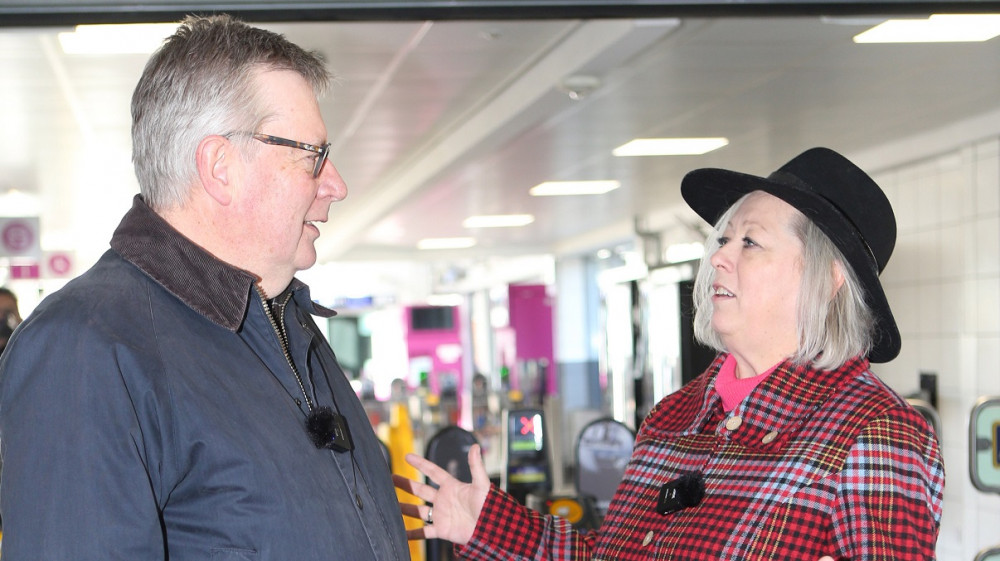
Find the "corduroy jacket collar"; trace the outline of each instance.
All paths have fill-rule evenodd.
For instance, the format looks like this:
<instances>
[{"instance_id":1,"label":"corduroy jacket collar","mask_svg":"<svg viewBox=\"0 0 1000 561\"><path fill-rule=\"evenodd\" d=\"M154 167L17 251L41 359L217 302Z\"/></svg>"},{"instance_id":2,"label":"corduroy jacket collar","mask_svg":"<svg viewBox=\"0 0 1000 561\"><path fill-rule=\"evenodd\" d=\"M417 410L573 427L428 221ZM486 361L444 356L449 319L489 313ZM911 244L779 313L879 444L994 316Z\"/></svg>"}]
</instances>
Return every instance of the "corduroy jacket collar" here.
<instances>
[{"instance_id":1,"label":"corduroy jacket collar","mask_svg":"<svg viewBox=\"0 0 1000 561\"><path fill-rule=\"evenodd\" d=\"M245 317L251 292L258 279L254 274L221 261L181 234L150 208L140 195L135 195L132 208L125 215L112 237L111 248L154 280L192 309L213 322L234 332L239 329ZM302 303L298 293L309 294L301 280L293 279L289 289L296 293L296 300L312 313L324 316L335 315L331 311L311 303L307 296Z\"/></svg>"}]
</instances>

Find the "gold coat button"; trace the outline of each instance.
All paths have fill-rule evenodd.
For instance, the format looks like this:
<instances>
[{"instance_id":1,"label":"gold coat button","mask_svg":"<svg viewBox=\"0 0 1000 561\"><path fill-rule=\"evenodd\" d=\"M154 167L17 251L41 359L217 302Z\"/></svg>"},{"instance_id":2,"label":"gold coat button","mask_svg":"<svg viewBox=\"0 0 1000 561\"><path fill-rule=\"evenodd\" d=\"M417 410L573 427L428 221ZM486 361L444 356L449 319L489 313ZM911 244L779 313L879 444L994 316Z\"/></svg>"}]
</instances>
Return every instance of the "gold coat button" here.
<instances>
[{"instance_id":1,"label":"gold coat button","mask_svg":"<svg viewBox=\"0 0 1000 561\"><path fill-rule=\"evenodd\" d=\"M742 417L734 415L726 420L725 425L728 430L733 431L737 430L742 424Z\"/></svg>"},{"instance_id":2,"label":"gold coat button","mask_svg":"<svg viewBox=\"0 0 1000 561\"><path fill-rule=\"evenodd\" d=\"M765 435L762 439L762 444L769 444L776 439L778 435L778 431L771 431Z\"/></svg>"},{"instance_id":3,"label":"gold coat button","mask_svg":"<svg viewBox=\"0 0 1000 561\"><path fill-rule=\"evenodd\" d=\"M647 546L652 542L654 535L654 531L650 531L645 535L642 546Z\"/></svg>"}]
</instances>

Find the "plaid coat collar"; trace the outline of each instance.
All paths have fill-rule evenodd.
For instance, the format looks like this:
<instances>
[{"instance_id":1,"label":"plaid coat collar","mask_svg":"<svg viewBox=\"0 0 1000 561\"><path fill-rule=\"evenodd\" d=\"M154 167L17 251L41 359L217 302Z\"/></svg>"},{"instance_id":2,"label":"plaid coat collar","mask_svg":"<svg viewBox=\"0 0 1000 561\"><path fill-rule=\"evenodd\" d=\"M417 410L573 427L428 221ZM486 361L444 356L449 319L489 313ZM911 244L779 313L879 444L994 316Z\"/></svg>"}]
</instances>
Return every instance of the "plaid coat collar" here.
<instances>
[{"instance_id":1,"label":"plaid coat collar","mask_svg":"<svg viewBox=\"0 0 1000 561\"><path fill-rule=\"evenodd\" d=\"M817 370L805 365L796 365L785 360L727 416L739 416L743 422L741 430L732 433L730 438L750 449L781 447L787 438L796 433L796 429L812 416L829 397L869 369L869 360L857 356L835 370ZM680 390L684 397L675 407L691 414L665 415L650 415L648 429L677 434L694 434L714 431L716 422L725 415L721 398L714 390L715 379L728 354L721 353L703 375ZM764 436L774 432L776 437L765 442Z\"/></svg>"}]
</instances>

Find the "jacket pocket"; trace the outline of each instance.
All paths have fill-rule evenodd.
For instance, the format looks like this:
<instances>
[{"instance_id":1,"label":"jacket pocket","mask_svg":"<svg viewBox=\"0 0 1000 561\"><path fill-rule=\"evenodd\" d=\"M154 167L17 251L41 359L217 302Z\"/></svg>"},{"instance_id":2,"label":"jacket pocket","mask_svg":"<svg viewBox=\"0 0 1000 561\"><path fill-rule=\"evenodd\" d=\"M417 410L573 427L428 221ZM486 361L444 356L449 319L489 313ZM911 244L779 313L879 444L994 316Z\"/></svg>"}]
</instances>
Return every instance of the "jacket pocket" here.
<instances>
[{"instance_id":1,"label":"jacket pocket","mask_svg":"<svg viewBox=\"0 0 1000 561\"><path fill-rule=\"evenodd\" d=\"M213 548L211 551L211 561L257 561L259 558L257 551L249 549L229 548Z\"/></svg>"}]
</instances>

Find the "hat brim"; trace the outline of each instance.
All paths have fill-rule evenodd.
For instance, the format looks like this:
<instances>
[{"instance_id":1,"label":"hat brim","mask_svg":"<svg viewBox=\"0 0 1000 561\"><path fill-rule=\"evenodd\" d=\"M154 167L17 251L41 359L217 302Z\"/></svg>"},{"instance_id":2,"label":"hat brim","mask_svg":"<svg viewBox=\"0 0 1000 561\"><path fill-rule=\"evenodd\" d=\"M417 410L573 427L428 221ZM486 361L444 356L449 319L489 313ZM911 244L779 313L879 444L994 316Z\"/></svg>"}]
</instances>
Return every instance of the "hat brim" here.
<instances>
[{"instance_id":1,"label":"hat brim","mask_svg":"<svg viewBox=\"0 0 1000 561\"><path fill-rule=\"evenodd\" d=\"M885 294L878 277L878 270L871 255L871 251L857 232L857 228L828 200L791 182L787 183L725 169L706 168L692 171L683 178L681 188L682 197L694 211L711 225L715 225L724 212L741 197L753 191L763 191L783 200L801 212L821 229L840 250L854 271L865 292L865 299L875 316L876 326L872 348L868 354L868 360L877 363L889 362L898 355L901 347L901 338Z\"/></svg>"}]
</instances>

